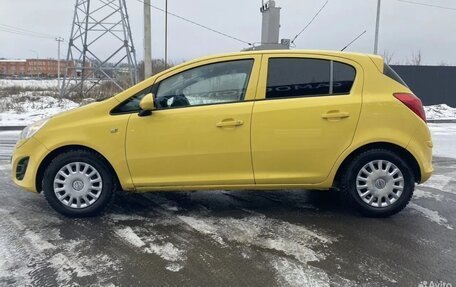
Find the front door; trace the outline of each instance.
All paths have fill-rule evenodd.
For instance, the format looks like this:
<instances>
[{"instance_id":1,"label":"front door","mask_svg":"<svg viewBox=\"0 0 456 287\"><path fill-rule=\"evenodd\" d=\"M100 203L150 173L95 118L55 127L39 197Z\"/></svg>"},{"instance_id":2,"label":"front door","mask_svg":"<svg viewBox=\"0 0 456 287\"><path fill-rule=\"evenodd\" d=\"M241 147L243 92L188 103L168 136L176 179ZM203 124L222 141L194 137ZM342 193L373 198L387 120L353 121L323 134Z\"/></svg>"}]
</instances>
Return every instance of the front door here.
<instances>
[{"instance_id":1,"label":"front door","mask_svg":"<svg viewBox=\"0 0 456 287\"><path fill-rule=\"evenodd\" d=\"M139 188L163 186L222 185L250 184L254 183L250 149L250 137L251 115L259 71L261 57L247 54L237 58L227 57L221 60L202 62L177 69L157 79L155 100L157 107L150 116L131 115L127 129L126 150L128 163L134 184Z\"/></svg>"}]
</instances>

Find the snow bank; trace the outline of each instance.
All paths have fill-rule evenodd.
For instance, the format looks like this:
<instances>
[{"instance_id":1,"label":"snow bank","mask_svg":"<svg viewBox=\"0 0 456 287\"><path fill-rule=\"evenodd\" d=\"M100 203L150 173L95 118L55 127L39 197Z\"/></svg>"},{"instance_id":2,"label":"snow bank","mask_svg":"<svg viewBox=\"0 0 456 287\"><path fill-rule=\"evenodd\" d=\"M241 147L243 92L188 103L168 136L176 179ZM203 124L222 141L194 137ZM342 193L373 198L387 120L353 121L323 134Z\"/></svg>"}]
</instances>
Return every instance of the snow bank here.
<instances>
[{"instance_id":1,"label":"snow bank","mask_svg":"<svg viewBox=\"0 0 456 287\"><path fill-rule=\"evenodd\" d=\"M6 97L0 97L0 126L23 126L28 125L36 121L79 106L78 104L70 100L66 99L57 98L40 94L35 92L23 92L19 94Z\"/></svg>"},{"instance_id":2,"label":"snow bank","mask_svg":"<svg viewBox=\"0 0 456 287\"><path fill-rule=\"evenodd\" d=\"M440 105L425 106L425 110L427 119L434 120L439 120L456 119L456 108L453 108L445 104L438 104Z\"/></svg>"}]
</instances>

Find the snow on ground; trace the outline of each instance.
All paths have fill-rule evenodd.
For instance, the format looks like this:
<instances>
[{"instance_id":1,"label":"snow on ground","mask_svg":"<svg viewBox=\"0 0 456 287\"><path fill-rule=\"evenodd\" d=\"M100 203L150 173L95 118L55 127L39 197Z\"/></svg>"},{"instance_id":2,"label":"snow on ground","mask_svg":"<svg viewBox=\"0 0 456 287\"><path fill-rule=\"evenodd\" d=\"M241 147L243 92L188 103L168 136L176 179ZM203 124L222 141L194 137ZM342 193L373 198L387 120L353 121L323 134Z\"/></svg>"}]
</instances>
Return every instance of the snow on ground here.
<instances>
[{"instance_id":1,"label":"snow on ground","mask_svg":"<svg viewBox=\"0 0 456 287\"><path fill-rule=\"evenodd\" d=\"M233 246L243 246L242 256L247 260L257 250L261 250L268 259L280 286L329 286L330 279L327 274L321 269L311 266L308 262L317 262L326 258L326 254L316 249L325 248L338 240L331 236L304 226L297 225L268 217L261 213L246 209L242 210L244 214L241 218L229 217L211 216L206 208L198 209L202 205L195 205L192 214L181 214L180 208L168 208L172 206L177 207L179 203L160 197L148 198L161 208L160 214L169 220L149 222L156 230L152 233L148 230L124 225L117 215L113 214L116 225L115 234L129 245L134 247L143 253L157 255L167 262L166 269L172 272L177 272L188 267L187 263L189 250L187 242L170 242L169 239L176 240L159 232L161 225L174 227L185 225L195 234L210 239L215 246L229 250ZM237 201L230 196L230 192L220 191L213 191L209 199L216 207L216 203L234 205Z\"/></svg>"},{"instance_id":2,"label":"snow on ground","mask_svg":"<svg viewBox=\"0 0 456 287\"><path fill-rule=\"evenodd\" d=\"M0 79L0 88L4 88L17 87L35 89L57 88L58 86L58 80L56 79L45 79L41 80L37 79Z\"/></svg>"},{"instance_id":3,"label":"snow on ground","mask_svg":"<svg viewBox=\"0 0 456 287\"><path fill-rule=\"evenodd\" d=\"M41 95L37 92L26 91L14 96L4 97L0 97L0 126L25 126L39 120L56 114L80 106L71 100L58 98L46 95Z\"/></svg>"},{"instance_id":4,"label":"snow on ground","mask_svg":"<svg viewBox=\"0 0 456 287\"><path fill-rule=\"evenodd\" d=\"M426 106L425 109L427 119L432 120L441 120L456 119L456 108L451 107L445 104L440 104L438 105Z\"/></svg>"},{"instance_id":5,"label":"snow on ground","mask_svg":"<svg viewBox=\"0 0 456 287\"><path fill-rule=\"evenodd\" d=\"M448 220L440 215L437 211L434 211L416 204L417 203L411 202L408 205L408 207L413 209L419 212L429 220L433 222L443 226L450 230L451 230L455 229L450 225L448 224Z\"/></svg>"},{"instance_id":6,"label":"snow on ground","mask_svg":"<svg viewBox=\"0 0 456 287\"><path fill-rule=\"evenodd\" d=\"M434 156L447 157L452 158L456 158L456 123L429 123L428 125L430 129L432 134L432 138L434 146L433 152Z\"/></svg>"}]
</instances>

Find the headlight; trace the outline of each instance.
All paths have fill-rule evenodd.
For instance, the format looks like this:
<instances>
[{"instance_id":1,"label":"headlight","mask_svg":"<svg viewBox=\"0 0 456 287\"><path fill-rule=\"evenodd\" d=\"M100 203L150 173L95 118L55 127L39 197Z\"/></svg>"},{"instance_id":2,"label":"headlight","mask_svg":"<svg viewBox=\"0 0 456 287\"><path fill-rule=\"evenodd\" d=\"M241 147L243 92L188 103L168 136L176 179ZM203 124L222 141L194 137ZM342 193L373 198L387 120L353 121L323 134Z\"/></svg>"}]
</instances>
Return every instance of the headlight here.
<instances>
[{"instance_id":1,"label":"headlight","mask_svg":"<svg viewBox=\"0 0 456 287\"><path fill-rule=\"evenodd\" d=\"M29 138L31 137L38 131L47 123L48 119L43 119L32 124L23 129L20 136L20 140L24 140Z\"/></svg>"}]
</instances>

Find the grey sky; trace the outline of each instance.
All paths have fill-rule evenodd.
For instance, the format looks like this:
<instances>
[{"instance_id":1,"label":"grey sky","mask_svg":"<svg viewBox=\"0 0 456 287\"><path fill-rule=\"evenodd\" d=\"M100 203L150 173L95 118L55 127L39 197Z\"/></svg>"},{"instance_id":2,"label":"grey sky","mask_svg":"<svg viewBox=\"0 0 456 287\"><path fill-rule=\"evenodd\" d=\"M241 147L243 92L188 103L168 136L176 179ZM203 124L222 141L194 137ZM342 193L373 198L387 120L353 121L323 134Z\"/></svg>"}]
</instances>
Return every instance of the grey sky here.
<instances>
[{"instance_id":1,"label":"grey sky","mask_svg":"<svg viewBox=\"0 0 456 287\"><path fill-rule=\"evenodd\" d=\"M456 66L456 11L413 5L393 0L383 0L380 37L380 52L387 51L394 54L393 62L405 63L410 59L413 53L422 52L424 64L439 64L443 62ZM326 8L309 28L300 37L296 42L297 48L308 49L340 49L365 29L367 33L347 50L372 53L373 46L376 6L376 0L331 0ZM260 41L261 16L259 12L260 0L236 0L224 1L196 0L188 1L168 0L170 11L250 42ZM70 32L74 6L74 0L0 0L0 23L58 36L68 39ZM187 60L200 56L217 53L235 51L245 48L244 44L226 38L169 16L169 58L178 61ZM36 54L33 50L38 52L40 57L56 57L57 45L55 41L12 34L0 31L0 57L11 58L34 58ZM300 31L326 0L275 0L282 7L281 38L291 38ZM142 33L142 12L143 4L135 0L127 0L134 41L138 52L138 59L142 59L143 38ZM163 13L152 8L153 58L163 58ZM456 7L455 0L415 0L419 2L452 7ZM164 0L152 0L153 5L164 7ZM62 55L66 57L66 44L62 50Z\"/></svg>"}]
</instances>

